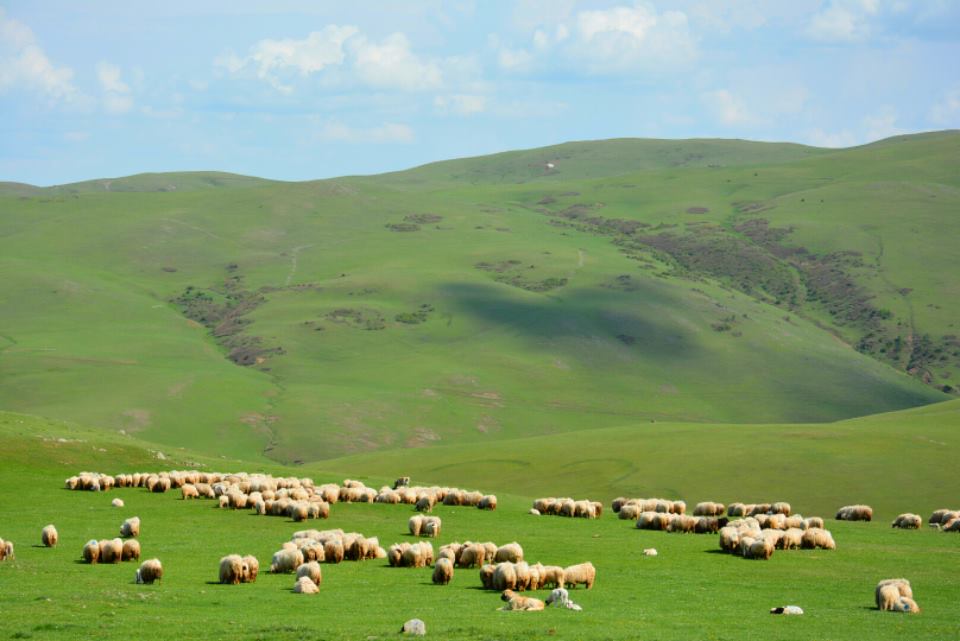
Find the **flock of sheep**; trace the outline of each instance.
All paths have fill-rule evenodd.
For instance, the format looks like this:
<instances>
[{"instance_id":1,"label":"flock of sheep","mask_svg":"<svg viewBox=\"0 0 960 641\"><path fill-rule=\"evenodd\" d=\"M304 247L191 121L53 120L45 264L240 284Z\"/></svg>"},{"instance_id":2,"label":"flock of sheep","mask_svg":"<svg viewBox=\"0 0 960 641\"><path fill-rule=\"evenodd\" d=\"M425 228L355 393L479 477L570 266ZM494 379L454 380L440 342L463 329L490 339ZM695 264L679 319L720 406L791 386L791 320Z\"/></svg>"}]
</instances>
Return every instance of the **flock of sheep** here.
<instances>
[{"instance_id":1,"label":"flock of sheep","mask_svg":"<svg viewBox=\"0 0 960 641\"><path fill-rule=\"evenodd\" d=\"M456 569L478 568L482 588L499 591L509 610L541 610L552 603L579 611L581 607L571 602L565 587L593 588L597 569L589 561L565 567L526 562L520 543L453 542L440 546L436 555L430 541L400 542L382 548L378 538L339 529L297 531L271 558L269 572L295 575L294 593L316 594L322 581L321 563L385 559L391 567L432 568L432 583L449 585ZM408 532L415 537L439 538L442 525L440 517L423 514L438 504L496 510L496 496L440 486L411 486L404 476L392 486L374 490L355 480L315 486L311 479L253 474L222 474L193 471L168 472L109 475L85 472L65 480L68 490L105 491L115 487L141 487L158 494L179 487L183 500L204 498L218 501L220 508L251 509L255 514L286 516L295 521L330 517L330 505L339 502L411 504L418 513L408 518ZM635 520L637 528L680 533L717 534L723 551L749 559L770 560L775 550L810 549L835 550L837 545L822 518L795 515L789 503L779 502L759 504L700 502L689 516L684 500L617 497L610 506L620 519ZM140 518L132 517L122 521L118 538L87 541L81 551L82 560L90 564L140 561ZM599 519L604 511L601 502L568 498L542 498L535 500L529 514ZM907 579L887 579L875 587L876 608L887 611L919 612ZM261 565L254 555L229 554L219 560L219 583L235 585L255 582ZM947 532L960 531L960 511L941 509L933 513L927 523ZM163 578L163 567L158 559L148 559L136 570L136 582L150 584ZM874 513L868 505L850 505L837 510L836 520L871 521ZM894 528L919 529L923 519L915 513L900 514L891 524ZM41 541L45 547L56 547L60 535L52 523L41 529ZM554 593L544 601L518 593L553 587ZM0 540L0 561L14 556L13 542ZM643 556L656 556L656 549L645 549ZM111 504L123 508L124 502L116 497Z\"/></svg>"}]
</instances>

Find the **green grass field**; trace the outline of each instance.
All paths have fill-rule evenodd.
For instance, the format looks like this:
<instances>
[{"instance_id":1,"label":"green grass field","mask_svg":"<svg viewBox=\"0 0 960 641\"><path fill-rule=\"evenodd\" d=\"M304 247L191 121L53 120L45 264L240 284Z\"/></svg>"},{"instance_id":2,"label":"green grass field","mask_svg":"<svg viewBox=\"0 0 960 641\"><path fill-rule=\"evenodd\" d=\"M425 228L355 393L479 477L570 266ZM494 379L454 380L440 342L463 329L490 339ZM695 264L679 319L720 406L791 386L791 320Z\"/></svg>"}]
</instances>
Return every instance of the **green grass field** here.
<instances>
[{"instance_id":1,"label":"green grass field","mask_svg":"<svg viewBox=\"0 0 960 641\"><path fill-rule=\"evenodd\" d=\"M428 636L447 639L900 639L948 639L960 634L955 605L960 594L960 537L931 530L901 531L888 527L895 510L905 505L924 514L956 495L947 481L940 491L924 470L939 464L924 448L899 447L896 439L878 438L872 449L847 452L848 442L826 439L843 461L822 460L822 449L797 450L791 440L765 442L761 454L824 474L840 464L853 476L879 456L914 471L914 485L928 484L932 492L900 501L904 479L896 474L869 476L875 487L836 486L824 496L824 484L795 483L772 464L755 464L745 455L720 481L684 484L691 471L678 464L688 458L672 447L676 466L648 469L649 488L680 489L688 501L726 497L786 499L805 515L823 514L839 545L836 551L778 551L770 561L750 561L719 553L716 535L683 535L641 531L607 511L599 521L526 515L535 490L570 489L574 479L543 475L555 453L542 448L521 452L531 458L527 483L462 460L453 468L420 472L414 456L407 460L415 482L459 482L466 488L488 473L479 489L499 492L498 511L438 506L434 511L444 522L440 544L455 540L520 541L528 559L565 565L590 559L599 571L594 589L571 591L584 612L558 610L530 613L499 612L498 593L482 591L476 570L457 570L449 587L432 586L429 571L388 567L382 560L324 566L320 595L293 595L291 576L262 573L256 583L237 586L216 585L218 559L228 553L255 553L263 565L299 525L287 519L214 508L212 501L181 501L177 492L159 495L140 489L119 489L105 494L62 490L63 478L82 469L112 472L197 467L303 475L306 470L212 458L184 450L163 451L167 460L157 461L155 445L93 429L16 414L0 413L0 441L5 455L0 480L10 491L0 494L1 536L16 543L16 560L0 562L0 630L5 638L56 639L98 638L317 639L394 638L403 621L416 616L427 622ZM162 559L166 574L161 584L145 586L133 583L135 564L88 566L77 561L85 540L115 536L122 520L132 514L141 516L143 555ZM373 504L335 504L329 520L309 523L377 535L384 545L405 540L410 507ZM912 435L940 436L930 430L942 420L955 428L958 409L952 402L938 409L865 419L860 428L880 431L893 424ZM923 611L915 616L878 612L873 608L873 588L878 579L907 576ZM598 460L592 473L586 467L566 474L585 483L583 495L609 502L618 483ZM878 499L873 523L838 523L825 509L842 496L847 501ZM40 527L54 522L61 536L57 549L39 547ZM798 604L807 611L803 617L771 617L766 610L784 604ZM368 476L359 464L353 475L376 487L388 472ZM311 469L316 481L339 481L344 474ZM671 445L696 443L698 435L678 430ZM956 439L940 447L945 459L956 459ZM643 558L640 550L657 547L659 557ZM109 505L115 495L127 503L121 510ZM336 461L337 468L351 468L350 461ZM589 478L607 478L605 487Z\"/></svg>"},{"instance_id":2,"label":"green grass field","mask_svg":"<svg viewBox=\"0 0 960 641\"><path fill-rule=\"evenodd\" d=\"M0 189L0 408L81 422L203 452L295 463L429 444L496 448L498 441L650 422L757 423L828 422L951 399L960 361L954 242L959 193L957 132L902 137L847 150L721 140L583 142L435 164L392 174L300 183L281 183L217 173L149 174L41 189L9 183Z\"/></svg>"}]
</instances>

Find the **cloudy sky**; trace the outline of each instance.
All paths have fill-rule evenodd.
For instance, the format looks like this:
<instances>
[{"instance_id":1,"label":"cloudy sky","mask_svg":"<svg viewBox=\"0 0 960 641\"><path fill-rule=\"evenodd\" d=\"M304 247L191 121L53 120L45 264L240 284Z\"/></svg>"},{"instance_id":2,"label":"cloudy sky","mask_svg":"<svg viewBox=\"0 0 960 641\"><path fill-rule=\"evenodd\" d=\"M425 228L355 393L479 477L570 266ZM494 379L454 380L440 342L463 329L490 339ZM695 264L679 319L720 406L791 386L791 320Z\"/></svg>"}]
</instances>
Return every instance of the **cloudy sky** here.
<instances>
[{"instance_id":1,"label":"cloudy sky","mask_svg":"<svg viewBox=\"0 0 960 641\"><path fill-rule=\"evenodd\" d=\"M725 137L792 141L824 146L850 146L901 133L960 127L960 0L691 0L655 1L479 0L259 2L227 0L147 1L0 0L0 179L44 185L148 171L211 169L293 180L400 169L430 161L575 140L621 137Z\"/></svg>"}]
</instances>

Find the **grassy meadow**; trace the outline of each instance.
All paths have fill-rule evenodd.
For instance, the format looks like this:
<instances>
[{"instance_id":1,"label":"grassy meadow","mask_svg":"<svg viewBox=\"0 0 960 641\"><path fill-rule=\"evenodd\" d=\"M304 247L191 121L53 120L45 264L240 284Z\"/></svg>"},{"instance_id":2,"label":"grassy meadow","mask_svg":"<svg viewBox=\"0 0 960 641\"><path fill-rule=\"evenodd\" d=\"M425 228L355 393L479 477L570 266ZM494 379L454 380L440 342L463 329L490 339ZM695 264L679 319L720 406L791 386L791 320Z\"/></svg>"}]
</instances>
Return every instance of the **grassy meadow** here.
<instances>
[{"instance_id":1,"label":"grassy meadow","mask_svg":"<svg viewBox=\"0 0 960 641\"><path fill-rule=\"evenodd\" d=\"M955 131L893 139L849 150L718 140L584 142L436 164L385 175L288 184L215 173L149 174L46 188L0 184L0 373L0 408L96 425L164 444L257 460L303 463L352 454L426 445L471 443L491 449L501 440L652 422L757 423L828 422L951 399L959 360L953 243L960 186L954 171L958 148Z\"/></svg>"}]
</instances>

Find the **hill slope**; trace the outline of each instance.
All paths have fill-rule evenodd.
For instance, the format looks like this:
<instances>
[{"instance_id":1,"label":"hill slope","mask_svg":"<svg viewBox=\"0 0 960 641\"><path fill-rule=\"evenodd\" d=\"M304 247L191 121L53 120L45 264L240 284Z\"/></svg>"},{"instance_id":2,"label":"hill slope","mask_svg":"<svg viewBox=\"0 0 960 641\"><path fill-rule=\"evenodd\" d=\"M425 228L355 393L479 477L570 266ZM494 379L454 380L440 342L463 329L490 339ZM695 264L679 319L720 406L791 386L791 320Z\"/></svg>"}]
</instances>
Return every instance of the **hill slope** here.
<instances>
[{"instance_id":1,"label":"hill slope","mask_svg":"<svg viewBox=\"0 0 960 641\"><path fill-rule=\"evenodd\" d=\"M960 178L954 176L960 137L950 131L840 151L737 141L617 141L582 143L433 165L392 175L290 184L196 173L118 179L126 191L105 191L100 180L35 196L0 191L0 270L0 407L93 423L168 444L239 456L260 453L281 461L308 461L374 449L463 442L493 448L504 439L656 421L735 422L826 422L947 399L960 358L953 325L960 299L952 294Z\"/></svg>"}]
</instances>

